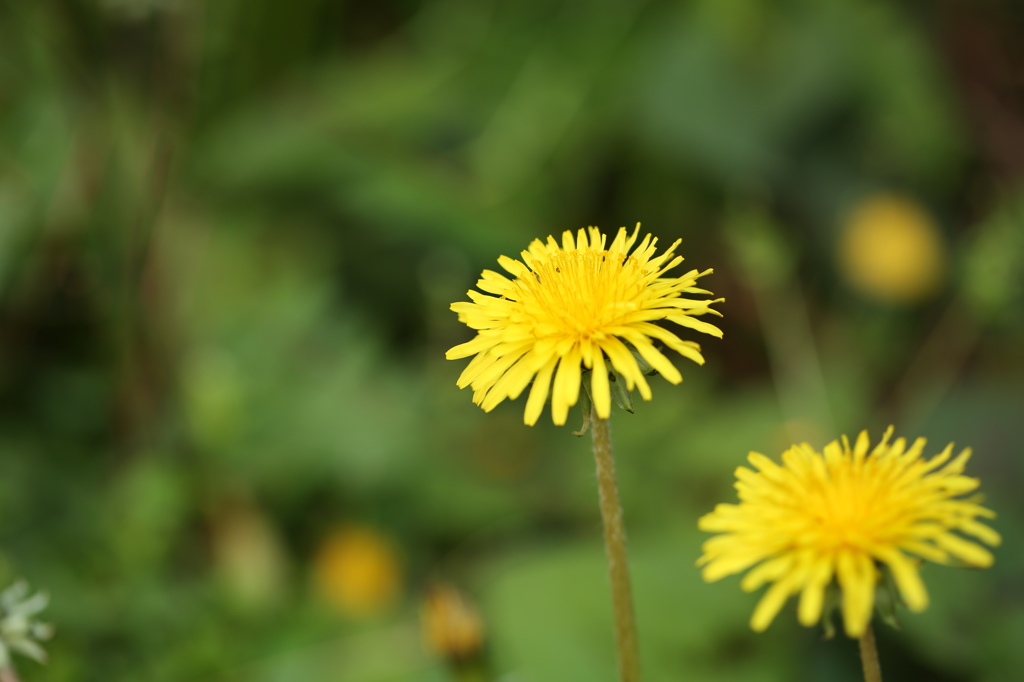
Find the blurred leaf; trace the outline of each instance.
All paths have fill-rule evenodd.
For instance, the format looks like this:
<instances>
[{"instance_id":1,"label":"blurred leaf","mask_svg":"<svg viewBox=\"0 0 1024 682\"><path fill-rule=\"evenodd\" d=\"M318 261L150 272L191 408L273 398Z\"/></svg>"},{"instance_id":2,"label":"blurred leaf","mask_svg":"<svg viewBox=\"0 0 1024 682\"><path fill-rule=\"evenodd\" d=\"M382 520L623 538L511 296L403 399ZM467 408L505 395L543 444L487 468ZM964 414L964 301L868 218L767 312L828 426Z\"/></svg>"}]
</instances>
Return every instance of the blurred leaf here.
<instances>
[{"instance_id":1,"label":"blurred leaf","mask_svg":"<svg viewBox=\"0 0 1024 682\"><path fill-rule=\"evenodd\" d=\"M791 680L797 651L777 644L779 632L789 627L781 624L767 635L755 635L746 626L755 601L732 584L704 585L694 564L700 538L695 527L675 533L634 539L630 549L643 668L650 679L737 680ZM590 544L555 548L539 548L524 555L515 555L490 567L485 585L484 602L499 659L511 673L541 682L568 679L615 680L613 633L606 570L600 545Z\"/></svg>"}]
</instances>

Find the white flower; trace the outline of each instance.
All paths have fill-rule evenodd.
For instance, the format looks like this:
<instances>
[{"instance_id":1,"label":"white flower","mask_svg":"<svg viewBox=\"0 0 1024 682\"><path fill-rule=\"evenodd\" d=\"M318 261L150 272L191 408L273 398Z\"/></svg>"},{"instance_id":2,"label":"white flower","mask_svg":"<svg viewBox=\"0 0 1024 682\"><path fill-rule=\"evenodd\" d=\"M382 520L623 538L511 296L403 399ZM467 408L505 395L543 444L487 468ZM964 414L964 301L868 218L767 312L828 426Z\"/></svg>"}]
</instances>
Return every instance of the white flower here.
<instances>
[{"instance_id":1,"label":"white flower","mask_svg":"<svg viewBox=\"0 0 1024 682\"><path fill-rule=\"evenodd\" d=\"M34 617L47 607L50 597L41 591L29 597L29 585L23 581L18 581L0 593L0 669L12 668L11 653L16 652L26 656L40 663L45 663L47 658L46 652L38 642L48 640L53 634L52 625L38 621Z\"/></svg>"}]
</instances>

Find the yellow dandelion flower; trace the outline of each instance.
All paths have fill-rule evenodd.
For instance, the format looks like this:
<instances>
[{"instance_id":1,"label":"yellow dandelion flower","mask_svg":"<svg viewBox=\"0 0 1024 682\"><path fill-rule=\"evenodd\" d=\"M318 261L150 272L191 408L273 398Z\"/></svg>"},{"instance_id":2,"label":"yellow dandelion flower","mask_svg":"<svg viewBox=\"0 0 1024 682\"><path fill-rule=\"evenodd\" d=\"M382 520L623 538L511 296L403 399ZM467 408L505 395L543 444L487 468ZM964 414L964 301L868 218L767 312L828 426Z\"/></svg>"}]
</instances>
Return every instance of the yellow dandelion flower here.
<instances>
[{"instance_id":1,"label":"yellow dandelion flower","mask_svg":"<svg viewBox=\"0 0 1024 682\"><path fill-rule=\"evenodd\" d=\"M342 613L357 618L371 616L384 610L395 602L402 588L402 573L399 559L391 542L375 530L362 527L338 528L328 535L317 550L313 565L318 590L330 605Z\"/></svg>"},{"instance_id":2,"label":"yellow dandelion flower","mask_svg":"<svg viewBox=\"0 0 1024 682\"><path fill-rule=\"evenodd\" d=\"M697 279L712 272L692 270L679 277L665 276L684 259L673 254L679 240L659 256L655 256L657 239L648 234L636 247L639 223L631 236L621 227L610 246L598 228L563 233L561 245L549 236L546 243L535 239L522 254L522 261L502 256L497 261L514 279L486 269L476 285L487 294L469 290L470 302L453 303L451 308L467 326L478 331L475 338L446 352L448 360L475 356L458 379L458 387L472 386L474 402L489 412L506 398L515 399L533 382L525 408L524 423L532 425L538 420L550 391L554 424L565 424L569 409L579 398L583 367L592 370L591 395L599 418L608 418L611 407L608 363L624 378L628 391L636 387L646 401L652 392L630 345L642 359L674 385L683 380L678 370L655 345L655 341L702 365L704 361L697 343L684 340L655 323L663 320L718 337L723 333L716 327L694 317L706 314L720 315L709 306L721 300L693 300L682 295L712 293L695 286Z\"/></svg>"},{"instance_id":3,"label":"yellow dandelion flower","mask_svg":"<svg viewBox=\"0 0 1024 682\"><path fill-rule=\"evenodd\" d=\"M708 582L754 567L744 578L740 587L749 592L773 582L754 611L750 626L757 631L765 630L790 596L799 593L798 618L807 627L821 618L826 590L835 579L842 594L841 606L846 634L855 638L864 634L872 614L880 568L887 567L907 607L918 613L928 606L928 594L919 572L919 558L939 563L986 567L993 563L992 553L961 535L970 536L992 546L998 545L1001 537L977 518L994 518L995 514L980 505L980 497L961 497L979 487L979 480L962 475L971 453L969 447L951 461L953 443L930 461L920 457L926 441L919 437L909 448L902 437L889 444L892 426L869 455L868 433L862 431L852 449L846 437L828 444L821 455L806 444L796 445L784 452L781 465L753 451L747 459L758 471L739 466L736 472L740 504L721 504L698 521L700 529L719 534L705 542L699 565L704 566L703 577Z\"/></svg>"},{"instance_id":4,"label":"yellow dandelion flower","mask_svg":"<svg viewBox=\"0 0 1024 682\"><path fill-rule=\"evenodd\" d=\"M452 660L463 660L471 658L480 652L484 639L484 628L481 618L474 605L456 588L447 584L440 584L429 589L421 604L421 612L424 638L431 650L443 657Z\"/></svg>"},{"instance_id":5,"label":"yellow dandelion flower","mask_svg":"<svg viewBox=\"0 0 1024 682\"><path fill-rule=\"evenodd\" d=\"M839 263L841 271L850 285L861 293L888 304L913 304L924 300L941 289L946 267L946 253L941 233L935 222L922 206L910 199L896 195L878 195L871 197L854 207L845 220L839 242Z\"/></svg>"}]
</instances>

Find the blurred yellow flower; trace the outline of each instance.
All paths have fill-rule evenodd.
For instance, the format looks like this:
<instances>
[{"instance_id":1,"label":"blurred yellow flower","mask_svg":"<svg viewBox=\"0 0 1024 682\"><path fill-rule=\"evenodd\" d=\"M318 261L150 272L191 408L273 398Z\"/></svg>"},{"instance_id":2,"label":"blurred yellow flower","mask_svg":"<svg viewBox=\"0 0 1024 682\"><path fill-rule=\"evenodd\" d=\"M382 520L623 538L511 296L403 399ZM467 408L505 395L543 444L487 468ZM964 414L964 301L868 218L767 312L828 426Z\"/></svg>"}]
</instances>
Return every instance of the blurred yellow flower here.
<instances>
[{"instance_id":1,"label":"blurred yellow flower","mask_svg":"<svg viewBox=\"0 0 1024 682\"><path fill-rule=\"evenodd\" d=\"M843 275L851 286L863 294L890 304L906 304L918 302L935 293L942 284L946 261L942 237L933 220L921 206L909 199L894 195L875 195L855 206L846 219L839 241L839 263Z\"/></svg>"},{"instance_id":2,"label":"blurred yellow flower","mask_svg":"<svg viewBox=\"0 0 1024 682\"><path fill-rule=\"evenodd\" d=\"M431 650L448 660L465 660L477 654L482 648L484 632L481 620L475 608L457 589L450 585L443 584L432 587L427 593L423 601L421 609L424 637Z\"/></svg>"},{"instance_id":3,"label":"blurred yellow flower","mask_svg":"<svg viewBox=\"0 0 1024 682\"><path fill-rule=\"evenodd\" d=\"M354 617L366 617L382 611L394 602L401 588L401 569L399 560L391 543L379 533L369 528L349 527L335 530L323 541L314 558L314 570L317 587L329 604L344 614Z\"/></svg>"},{"instance_id":4,"label":"blurred yellow flower","mask_svg":"<svg viewBox=\"0 0 1024 682\"><path fill-rule=\"evenodd\" d=\"M679 241L655 258L657 239L648 234L634 250L640 224L629 237L621 227L609 248L604 234L594 227L579 231L575 239L569 230L563 233L561 246L550 235L546 243L534 239L520 261L503 256L497 261L514 279L486 269L476 285L490 296L469 290L470 301L451 304L464 324L478 331L475 338L446 352L448 360L475 356L458 379L458 387L473 386L473 401L489 412L506 398L515 399L533 382L524 413L525 424L535 424L551 391L553 423L562 425L579 396L582 366L592 370L591 393L599 418L610 416L611 398L607 360L625 380L629 391L636 386L645 400L651 399L651 390L627 341L653 369L675 384L683 380L679 372L651 341L657 341L701 365L704 361L698 343L680 340L674 333L653 323L664 320L718 337L723 335L717 327L694 318L699 315L719 313L708 306L719 301L685 299L682 294L711 294L695 286L696 279L712 272L692 270L677 278L664 275L684 260L673 253Z\"/></svg>"},{"instance_id":5,"label":"blurred yellow flower","mask_svg":"<svg viewBox=\"0 0 1024 682\"><path fill-rule=\"evenodd\" d=\"M928 595L919 573L919 561L906 553L939 563L986 567L993 563L992 553L956 533L965 534L995 547L1001 537L977 518L994 518L994 513L980 505L980 496L960 498L979 487L979 480L962 475L971 451L966 449L950 463L953 444L931 460L921 458L926 439L918 438L908 450L903 437L890 444L891 426L870 454L867 432L861 433L852 449L846 437L825 447L823 456L806 444L795 445L783 454L781 467L763 455L751 452L748 458L757 471L740 466L736 472L740 504L721 504L698 521L701 530L720 534L706 541L698 565L704 565L703 578L710 582L755 566L744 578L740 586L748 592L773 582L752 614L751 627L758 632L766 629L791 594L801 593L798 610L799 622L808 627L820 619L827 589L835 579L842 594L841 605L846 634L858 638L865 632L872 614L880 565L887 567L907 607L918 612L927 608Z\"/></svg>"}]
</instances>

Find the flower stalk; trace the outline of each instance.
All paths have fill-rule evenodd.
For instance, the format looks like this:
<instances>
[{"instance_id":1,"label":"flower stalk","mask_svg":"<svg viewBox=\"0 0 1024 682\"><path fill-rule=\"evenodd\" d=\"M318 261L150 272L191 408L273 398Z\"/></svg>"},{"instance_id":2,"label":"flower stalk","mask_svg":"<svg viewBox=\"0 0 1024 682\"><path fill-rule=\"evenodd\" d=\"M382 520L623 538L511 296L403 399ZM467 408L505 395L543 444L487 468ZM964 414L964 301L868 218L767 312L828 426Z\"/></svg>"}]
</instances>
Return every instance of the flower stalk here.
<instances>
[{"instance_id":1,"label":"flower stalk","mask_svg":"<svg viewBox=\"0 0 1024 682\"><path fill-rule=\"evenodd\" d=\"M640 672L635 619L626 546L626 540L621 503L619 498L611 440L609 420L600 418L595 407L591 417L591 430L596 466L601 512L612 593L616 643L621 682L640 682Z\"/></svg>"},{"instance_id":2,"label":"flower stalk","mask_svg":"<svg viewBox=\"0 0 1024 682\"><path fill-rule=\"evenodd\" d=\"M881 672L876 643L872 627L869 623L864 633L859 639L859 645L864 675L865 682L882 682Z\"/></svg>"}]
</instances>

